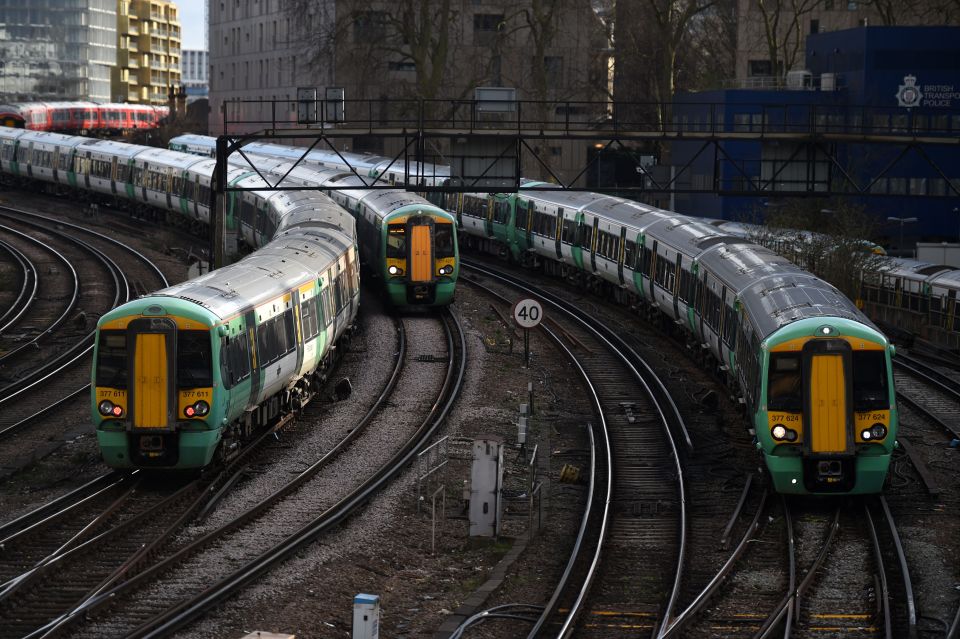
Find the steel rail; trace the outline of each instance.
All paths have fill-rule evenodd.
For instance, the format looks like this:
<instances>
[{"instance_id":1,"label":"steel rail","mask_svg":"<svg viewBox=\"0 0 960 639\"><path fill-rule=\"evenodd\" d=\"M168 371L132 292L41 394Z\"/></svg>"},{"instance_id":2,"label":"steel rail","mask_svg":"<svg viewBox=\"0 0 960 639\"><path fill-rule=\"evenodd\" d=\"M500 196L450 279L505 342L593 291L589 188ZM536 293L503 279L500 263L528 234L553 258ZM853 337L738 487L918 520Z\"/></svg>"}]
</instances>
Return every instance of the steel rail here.
<instances>
[{"instance_id":1,"label":"steel rail","mask_svg":"<svg viewBox=\"0 0 960 639\"><path fill-rule=\"evenodd\" d=\"M78 274L68 259L60 252L50 247L44 245L38 240L16 229L0 224L0 230L19 236L23 239L38 245L56 257L66 268L72 280L73 292L63 311L50 325L42 328L34 338L0 356L0 363L3 363L31 346L36 347L40 339L49 335L63 324L76 306L80 293L80 283ZM0 394L4 393L11 385L0 390Z\"/></svg>"},{"instance_id":2,"label":"steel rail","mask_svg":"<svg viewBox=\"0 0 960 639\"><path fill-rule=\"evenodd\" d=\"M864 502L863 508L871 540L871 545L873 550L875 562L877 563L880 585L878 596L879 603L882 608L884 617L885 639L893 639L890 599L887 577L878 535L870 510L866 502Z\"/></svg>"},{"instance_id":3,"label":"steel rail","mask_svg":"<svg viewBox=\"0 0 960 639\"><path fill-rule=\"evenodd\" d=\"M99 489L102 484L114 483L123 479L128 474L117 471L112 471L93 479L69 492L39 507L1 525L0 526L0 540L5 535L9 536L38 521L49 516L51 511L55 510L65 503L84 498L89 491ZM76 504L69 504L66 508L72 508Z\"/></svg>"},{"instance_id":4,"label":"steel rail","mask_svg":"<svg viewBox=\"0 0 960 639\"><path fill-rule=\"evenodd\" d=\"M908 638L915 639L917 635L917 614L911 578L906 558L897 528L894 519L884 496L880 495L878 499L882 507L890 532L895 548L901 573L904 583L908 622Z\"/></svg>"},{"instance_id":5,"label":"steel rail","mask_svg":"<svg viewBox=\"0 0 960 639\"><path fill-rule=\"evenodd\" d=\"M23 314L27 312L36 296L38 285L37 270L35 265L27 256L14 246L0 239L0 247L11 255L14 261L20 265L23 276L20 290L8 309L0 317L0 334L16 323Z\"/></svg>"},{"instance_id":6,"label":"steel rail","mask_svg":"<svg viewBox=\"0 0 960 639\"><path fill-rule=\"evenodd\" d=\"M792 605L794 616L799 616L800 599L805 591L811 585L817 571L823 563L839 528L840 506L835 511L833 519L829 529L827 537L818 555L797 588L788 592L767 618L755 635L753 639L764 639L770 635L779 621L787 614L788 610Z\"/></svg>"},{"instance_id":7,"label":"steel rail","mask_svg":"<svg viewBox=\"0 0 960 639\"><path fill-rule=\"evenodd\" d=\"M429 414L408 445L400 450L375 474L359 487L288 538L242 568L222 579L198 596L148 621L128 635L126 639L165 637L204 613L209 607L225 599L279 562L287 558L330 528L340 523L368 501L389 481L402 471L445 421L462 387L466 366L466 337L458 318L447 308L446 317L450 320L444 322L450 354L447 370L447 377ZM456 370L454 353L458 347L461 354ZM99 601L112 597L112 592L99 595ZM455 325L457 336L456 345L450 323Z\"/></svg>"},{"instance_id":8,"label":"steel rail","mask_svg":"<svg viewBox=\"0 0 960 639\"><path fill-rule=\"evenodd\" d=\"M680 539L677 563L673 586L658 631L658 638L671 621L673 608L679 595L685 557L688 524L687 520L685 480L679 452L670 425L674 425L682 435L688 450L692 450L693 445L683 419L669 392L647 362L617 334L602 323L588 321L572 304L546 291L535 288L516 277L491 270L491 268L468 260L461 259L461 265L493 278L502 280L517 288L545 301L578 323L612 351L619 354L623 363L650 397L664 427L666 436L671 448L677 475L680 517ZM638 366L646 373L641 373Z\"/></svg>"},{"instance_id":9,"label":"steel rail","mask_svg":"<svg viewBox=\"0 0 960 639\"><path fill-rule=\"evenodd\" d=\"M764 511L769 492L766 488L762 494L760 503L749 526L744 533L740 541L726 562L708 584L680 614L675 617L673 621L663 632L662 637L667 638L677 635L684 627L709 600L723 582L729 575L759 528L761 515Z\"/></svg>"},{"instance_id":10,"label":"steel rail","mask_svg":"<svg viewBox=\"0 0 960 639\"><path fill-rule=\"evenodd\" d=\"M163 287L169 286L169 282L159 267L148 258L140 252L120 241L98 232L70 222L49 217L44 215L7 206L2 206L0 210L6 210L15 212L19 214L41 219L52 224L59 226L68 227L97 237L120 248L141 260L149 267L162 283Z\"/></svg>"}]
</instances>

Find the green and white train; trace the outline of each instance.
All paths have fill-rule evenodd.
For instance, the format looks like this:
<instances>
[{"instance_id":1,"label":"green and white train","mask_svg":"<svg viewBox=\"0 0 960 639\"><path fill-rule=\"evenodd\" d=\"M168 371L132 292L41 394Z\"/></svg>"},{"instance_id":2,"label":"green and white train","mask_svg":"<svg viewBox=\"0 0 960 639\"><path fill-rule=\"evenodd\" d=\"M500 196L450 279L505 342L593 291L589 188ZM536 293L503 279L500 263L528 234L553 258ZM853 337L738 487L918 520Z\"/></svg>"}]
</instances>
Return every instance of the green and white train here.
<instances>
[{"instance_id":1,"label":"green and white train","mask_svg":"<svg viewBox=\"0 0 960 639\"><path fill-rule=\"evenodd\" d=\"M260 249L234 264L124 304L99 318L91 383L91 408L101 451L107 464L116 468L198 469L207 466L216 455L228 452L260 426L273 420L284 407L295 405L323 380L331 362L334 344L350 330L359 306L358 248L353 217L323 194L313 191L244 191L244 201L251 204L249 217L242 217L240 198L233 198L228 224L240 230L246 242ZM9 176L34 179L124 199L208 222L212 160L173 151L18 129L0 128L0 172ZM264 180L248 169L232 167L228 175L229 182L246 188L266 187Z\"/></svg>"},{"instance_id":2,"label":"green and white train","mask_svg":"<svg viewBox=\"0 0 960 639\"><path fill-rule=\"evenodd\" d=\"M392 162L386 158L349 154L353 163L348 169L332 152L312 151L301 163L302 149L275 144L254 142L243 146L243 152L231 155L230 164L247 167L252 160L260 170L268 170L328 188L326 193L355 216L363 261L381 282L386 298L396 306L444 306L453 302L459 271L458 243L455 216L414 193L398 189L368 189L371 184L395 184L402 172L391 167ZM171 139L170 148L209 157L215 153L216 138L189 134Z\"/></svg>"},{"instance_id":3,"label":"green and white train","mask_svg":"<svg viewBox=\"0 0 960 639\"><path fill-rule=\"evenodd\" d=\"M507 194L433 193L429 199L456 217L464 242L507 255L518 261L604 285L622 299L662 317L685 334L688 340L729 378L750 416L750 430L778 492L798 494L868 494L882 491L896 439L898 420L891 361L895 349L883 333L849 300L832 285L808 273L779 255L750 241L742 229L726 230L724 226L619 198L593 193L564 191L540 182L524 181L520 192ZM364 165L364 157L310 153L320 164L342 170ZM257 153L278 154L274 145L261 145ZM448 180L443 167L425 172ZM303 150L291 149L298 159Z\"/></svg>"}]
</instances>

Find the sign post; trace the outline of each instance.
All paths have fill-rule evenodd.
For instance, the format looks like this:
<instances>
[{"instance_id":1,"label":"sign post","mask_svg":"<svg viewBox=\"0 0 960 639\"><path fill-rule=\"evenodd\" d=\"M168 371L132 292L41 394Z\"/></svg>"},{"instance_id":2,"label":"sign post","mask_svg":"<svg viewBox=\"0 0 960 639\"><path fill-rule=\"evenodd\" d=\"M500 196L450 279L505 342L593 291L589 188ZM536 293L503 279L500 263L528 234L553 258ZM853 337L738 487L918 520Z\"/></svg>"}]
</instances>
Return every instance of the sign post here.
<instances>
[{"instance_id":1,"label":"sign post","mask_svg":"<svg viewBox=\"0 0 960 639\"><path fill-rule=\"evenodd\" d=\"M524 330L524 366L529 368L529 329L537 327L543 319L543 310L541 304L537 301L530 298L519 300L513 307L513 317L518 326Z\"/></svg>"}]
</instances>

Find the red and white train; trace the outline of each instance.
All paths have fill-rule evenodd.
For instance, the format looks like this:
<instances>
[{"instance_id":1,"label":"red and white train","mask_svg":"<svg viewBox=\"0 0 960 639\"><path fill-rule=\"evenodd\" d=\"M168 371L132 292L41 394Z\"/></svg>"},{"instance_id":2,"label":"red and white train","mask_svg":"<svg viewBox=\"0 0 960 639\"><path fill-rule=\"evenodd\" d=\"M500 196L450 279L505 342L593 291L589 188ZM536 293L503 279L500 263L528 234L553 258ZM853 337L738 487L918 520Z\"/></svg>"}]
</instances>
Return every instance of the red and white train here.
<instances>
[{"instance_id":1,"label":"red and white train","mask_svg":"<svg viewBox=\"0 0 960 639\"><path fill-rule=\"evenodd\" d=\"M169 107L159 106L121 103L80 102L38 102L7 104L0 105L0 125L10 127L41 131L48 131L71 134L82 134L90 132L104 132L114 134L120 134L132 130L157 128L161 120L169 114Z\"/></svg>"}]
</instances>

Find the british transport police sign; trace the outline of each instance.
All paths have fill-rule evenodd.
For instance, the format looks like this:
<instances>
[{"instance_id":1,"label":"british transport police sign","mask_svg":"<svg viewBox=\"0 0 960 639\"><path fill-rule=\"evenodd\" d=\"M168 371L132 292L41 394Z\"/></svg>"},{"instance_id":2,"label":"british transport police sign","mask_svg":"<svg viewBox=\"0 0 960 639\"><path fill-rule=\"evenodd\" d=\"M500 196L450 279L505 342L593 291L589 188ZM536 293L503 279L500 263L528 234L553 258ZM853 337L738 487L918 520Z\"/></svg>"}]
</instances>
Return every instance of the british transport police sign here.
<instances>
[{"instance_id":1,"label":"british transport police sign","mask_svg":"<svg viewBox=\"0 0 960 639\"><path fill-rule=\"evenodd\" d=\"M530 298L521 300L514 305L513 310L513 317L518 326L525 329L534 328L539 325L543 317L543 310L541 304L535 300Z\"/></svg>"}]
</instances>

